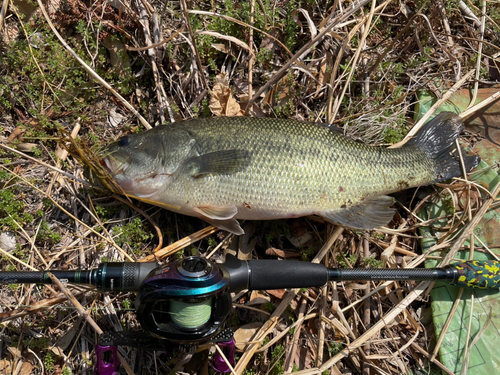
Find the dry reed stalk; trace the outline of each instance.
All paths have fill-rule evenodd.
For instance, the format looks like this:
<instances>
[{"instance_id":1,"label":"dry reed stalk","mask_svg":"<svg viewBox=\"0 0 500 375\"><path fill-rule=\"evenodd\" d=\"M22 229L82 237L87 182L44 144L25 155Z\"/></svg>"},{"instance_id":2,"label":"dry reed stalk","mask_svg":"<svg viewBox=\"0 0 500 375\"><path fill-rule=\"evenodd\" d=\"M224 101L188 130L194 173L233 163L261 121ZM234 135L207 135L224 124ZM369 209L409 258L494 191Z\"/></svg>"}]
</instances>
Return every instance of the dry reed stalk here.
<instances>
[{"instance_id":1,"label":"dry reed stalk","mask_svg":"<svg viewBox=\"0 0 500 375\"><path fill-rule=\"evenodd\" d=\"M53 170L58 173L73 180L83 184L87 187L91 187L91 186L88 181L82 180L80 179L75 176L63 171L60 169L44 162L28 155L22 152L8 146L7 145L0 142L0 148L2 148L8 151L16 154L22 157L35 163L43 166Z\"/></svg>"},{"instance_id":2,"label":"dry reed stalk","mask_svg":"<svg viewBox=\"0 0 500 375\"><path fill-rule=\"evenodd\" d=\"M434 112L438 108L452 96L474 73L476 69L472 69L461 79L457 82L445 93L441 99L437 100L425 114L413 127L403 140L397 143L390 146L389 148L398 148L403 146L410 139L417 134L420 129L427 121Z\"/></svg>"},{"instance_id":3,"label":"dry reed stalk","mask_svg":"<svg viewBox=\"0 0 500 375\"><path fill-rule=\"evenodd\" d=\"M482 0L482 12L480 32L480 37L477 55L476 68L476 75L474 84L473 95L469 104L466 110L467 110L473 106L477 98L477 92L478 94L481 67L482 53L483 44L485 28L486 4L486 0ZM451 35L452 34L450 30L446 30L446 33Z\"/></svg>"},{"instance_id":4,"label":"dry reed stalk","mask_svg":"<svg viewBox=\"0 0 500 375\"><path fill-rule=\"evenodd\" d=\"M107 89L118 99L123 103L123 105L133 113L143 125L147 129L151 129L151 126L149 124L132 105L115 90L103 79L87 64L78 56L62 37L57 30L51 21L41 0L36 0L44 16L52 31L56 36L61 43L88 73L95 79L103 86Z\"/></svg>"},{"instance_id":5,"label":"dry reed stalk","mask_svg":"<svg viewBox=\"0 0 500 375\"><path fill-rule=\"evenodd\" d=\"M348 357L352 352L358 349L366 343L370 338L379 333L379 331L392 321L403 311L417 298L424 293L427 288L431 283L426 281L427 282L422 282L413 290L396 306L387 313L367 331L356 339L342 351L331 358L321 366L312 369L295 372L292 374L299 375L308 375L321 373L326 370L327 370L341 360Z\"/></svg>"},{"instance_id":6,"label":"dry reed stalk","mask_svg":"<svg viewBox=\"0 0 500 375\"><path fill-rule=\"evenodd\" d=\"M357 49L352 59L351 68L347 77L345 84L338 100L336 100L337 104L332 111L332 118L336 117L339 109L344 97L348 87L350 86L351 79L357 67L358 60L360 56L366 40L370 27L373 16L375 12L375 7L376 1L372 0L371 8L369 14L363 18L363 19L360 23L361 25L365 25L365 30L361 38Z\"/></svg>"},{"instance_id":7,"label":"dry reed stalk","mask_svg":"<svg viewBox=\"0 0 500 375\"><path fill-rule=\"evenodd\" d=\"M90 315L67 288L50 272L48 272L48 275L51 279L54 284L57 285L70 301L74 305L78 312L80 316L84 318L87 322L99 335L103 333L102 329L97 325ZM121 364L126 371L130 375L134 375L134 373L128 364L122 356L118 353L118 358Z\"/></svg>"},{"instance_id":8,"label":"dry reed stalk","mask_svg":"<svg viewBox=\"0 0 500 375\"><path fill-rule=\"evenodd\" d=\"M301 59L303 55L307 53L311 48L322 40L331 29L339 23L344 21L359 9L369 2L369 0L361 0L353 5L341 15L329 21L322 31L319 32L316 37L312 39L305 45L292 57L284 64L282 68L273 75L266 84L262 86L252 98L250 98L245 111L247 113L257 99L270 87L279 81L288 71L292 64Z\"/></svg>"},{"instance_id":9,"label":"dry reed stalk","mask_svg":"<svg viewBox=\"0 0 500 375\"><path fill-rule=\"evenodd\" d=\"M201 77L203 84L204 88L209 90L209 86L206 80L205 73L201 62L199 53L197 47L195 37L191 25L189 17L189 12L185 0L181 0L180 2L182 10L184 14L186 24L192 43L192 47L195 53L195 57L197 64L197 69Z\"/></svg>"},{"instance_id":10,"label":"dry reed stalk","mask_svg":"<svg viewBox=\"0 0 500 375\"><path fill-rule=\"evenodd\" d=\"M285 298L283 298L280 304L273 313L269 320L267 320L257 333L254 336L254 340L257 343L253 343L247 346L244 353L236 365L234 370L240 375L245 370L247 365L264 339L271 331L277 323L282 313L284 312L288 305L296 295L300 289L290 289ZM337 228L313 260L312 263L320 263L326 254L330 249L343 231L343 227L337 227Z\"/></svg>"},{"instance_id":11,"label":"dry reed stalk","mask_svg":"<svg viewBox=\"0 0 500 375\"><path fill-rule=\"evenodd\" d=\"M141 262L152 262L156 260L156 258L162 259L177 252L178 251L220 230L213 226L207 226L207 227L177 241L176 242L157 251L153 254L149 255L144 258L139 261Z\"/></svg>"},{"instance_id":12,"label":"dry reed stalk","mask_svg":"<svg viewBox=\"0 0 500 375\"><path fill-rule=\"evenodd\" d=\"M329 320L326 317L327 299L328 295L329 285L327 284L320 290L321 296L319 311L319 321L320 319L319 325L318 342L317 359L318 363L323 363L323 356L325 341L325 320ZM329 263L329 251L325 256L325 264L328 265Z\"/></svg>"},{"instance_id":13,"label":"dry reed stalk","mask_svg":"<svg viewBox=\"0 0 500 375\"><path fill-rule=\"evenodd\" d=\"M365 330L370 328L371 322L371 299L369 296L365 298L363 308L363 323ZM370 343L368 341L363 348L365 358L362 364L363 368L362 369L363 375L370 375L370 365L366 359L370 355L371 349ZM367 258L370 256L369 245L369 233L365 231L363 235L363 248L364 252L363 256ZM369 281L366 283L367 287L364 291L365 296L369 295L371 291L371 284ZM397 236L394 236L394 247L397 240Z\"/></svg>"},{"instance_id":14,"label":"dry reed stalk","mask_svg":"<svg viewBox=\"0 0 500 375\"><path fill-rule=\"evenodd\" d=\"M255 60L253 49L253 31L255 11L255 0L251 0L250 15L250 26L253 26L249 30L249 42L248 44L250 49L249 53L248 70L248 98L250 99L253 94L253 66L254 58Z\"/></svg>"},{"instance_id":15,"label":"dry reed stalk","mask_svg":"<svg viewBox=\"0 0 500 375\"><path fill-rule=\"evenodd\" d=\"M488 314L487 318L484 324L476 335L471 343L469 349L467 350L466 348L466 353L465 353L460 375L466 375L467 373L469 360L472 349L482 336L492 321L493 315L492 307L490 305L490 310ZM471 315L472 317L472 312Z\"/></svg>"},{"instance_id":16,"label":"dry reed stalk","mask_svg":"<svg viewBox=\"0 0 500 375\"><path fill-rule=\"evenodd\" d=\"M153 251L153 253L154 253L162 248L163 244L163 236L161 230L155 221L144 211L140 209L129 201L129 200L123 198L113 193L113 197L118 200L125 204L131 208L136 211L147 219L155 229L157 233L159 242L157 246Z\"/></svg>"},{"instance_id":17,"label":"dry reed stalk","mask_svg":"<svg viewBox=\"0 0 500 375\"><path fill-rule=\"evenodd\" d=\"M473 232L473 231L483 217L485 213L489 210L491 205L495 202L496 198L488 198L478 210L470 222L464 227L463 231L460 236L455 242L448 253L445 257L440 265L441 267L447 265L455 256L458 251L462 246L465 241ZM493 194L492 192L492 197L496 197L500 192L500 182L495 188Z\"/></svg>"},{"instance_id":18,"label":"dry reed stalk","mask_svg":"<svg viewBox=\"0 0 500 375\"><path fill-rule=\"evenodd\" d=\"M463 14L464 18L469 18L473 24L477 27L481 27L481 22L465 3L463 0L459 0L459 7L461 11Z\"/></svg>"},{"instance_id":19,"label":"dry reed stalk","mask_svg":"<svg viewBox=\"0 0 500 375\"><path fill-rule=\"evenodd\" d=\"M424 349L417 344L416 343L412 343L411 346L425 356L433 363L446 373L450 375L455 375L454 373L445 366L439 361L435 359L431 359L429 353Z\"/></svg>"},{"instance_id":20,"label":"dry reed stalk","mask_svg":"<svg viewBox=\"0 0 500 375\"><path fill-rule=\"evenodd\" d=\"M318 315L316 313L312 313L304 316L291 325L286 327L285 329L276 335L265 345L256 350L256 353L264 352L285 336L291 329L303 324L306 321L317 317ZM260 343L260 341L253 341L246 344L250 344L255 343Z\"/></svg>"},{"instance_id":21,"label":"dry reed stalk","mask_svg":"<svg viewBox=\"0 0 500 375\"><path fill-rule=\"evenodd\" d=\"M430 358L431 362L435 360L444 339L447 331L450 325L454 315L455 314L458 307L459 302L460 303L464 288L460 288L457 296L454 302L449 314L440 334L432 354Z\"/></svg>"},{"instance_id":22,"label":"dry reed stalk","mask_svg":"<svg viewBox=\"0 0 500 375\"><path fill-rule=\"evenodd\" d=\"M292 371L293 366L296 356L298 343L300 336L302 325L298 325L293 335L291 347L286 348L290 350L288 350L288 354L284 364L284 370L288 372ZM300 319L304 317L307 306L307 298L303 296L301 303L299 312L298 319Z\"/></svg>"},{"instance_id":23,"label":"dry reed stalk","mask_svg":"<svg viewBox=\"0 0 500 375\"><path fill-rule=\"evenodd\" d=\"M268 37L280 45L288 54L291 58L293 56L289 49L278 39L270 34L255 27L230 16L219 14L221 13L212 12L197 10L189 10L189 14L194 14L203 15L221 18L225 20L233 22L241 26L243 26L255 31L259 32Z\"/></svg>"},{"instance_id":24,"label":"dry reed stalk","mask_svg":"<svg viewBox=\"0 0 500 375\"><path fill-rule=\"evenodd\" d=\"M1 32L3 27L4 21L8 6L9 2L9 0L3 0L2 5L2 7L0 11L0 32Z\"/></svg>"},{"instance_id":25,"label":"dry reed stalk","mask_svg":"<svg viewBox=\"0 0 500 375\"><path fill-rule=\"evenodd\" d=\"M458 115L460 117L464 119L473 113L477 111L482 108L487 106L500 98L500 90L493 94L491 96L470 108Z\"/></svg>"}]
</instances>

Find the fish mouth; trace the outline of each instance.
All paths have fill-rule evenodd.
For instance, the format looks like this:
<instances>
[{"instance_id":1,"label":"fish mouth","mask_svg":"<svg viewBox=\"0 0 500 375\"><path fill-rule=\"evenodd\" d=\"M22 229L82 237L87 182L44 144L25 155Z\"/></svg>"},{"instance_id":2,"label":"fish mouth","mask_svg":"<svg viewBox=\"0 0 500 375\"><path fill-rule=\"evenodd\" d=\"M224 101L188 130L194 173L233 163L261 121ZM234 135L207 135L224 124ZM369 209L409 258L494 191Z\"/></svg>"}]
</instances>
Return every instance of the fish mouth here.
<instances>
[{"instance_id":1,"label":"fish mouth","mask_svg":"<svg viewBox=\"0 0 500 375\"><path fill-rule=\"evenodd\" d=\"M107 169L110 174L114 176L124 173L126 169L130 166L130 162L127 160L121 160L118 158L107 156L100 160L100 164Z\"/></svg>"}]
</instances>

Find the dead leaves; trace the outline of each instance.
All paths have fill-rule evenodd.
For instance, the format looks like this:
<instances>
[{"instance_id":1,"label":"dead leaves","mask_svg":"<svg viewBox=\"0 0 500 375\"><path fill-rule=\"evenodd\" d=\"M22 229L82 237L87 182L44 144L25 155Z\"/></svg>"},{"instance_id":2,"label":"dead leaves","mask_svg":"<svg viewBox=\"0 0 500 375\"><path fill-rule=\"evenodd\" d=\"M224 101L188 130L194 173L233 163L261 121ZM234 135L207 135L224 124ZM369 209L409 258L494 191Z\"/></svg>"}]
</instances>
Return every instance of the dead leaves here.
<instances>
[{"instance_id":1,"label":"dead leaves","mask_svg":"<svg viewBox=\"0 0 500 375\"><path fill-rule=\"evenodd\" d=\"M211 92L211 95L209 107L212 113L216 116L243 116L243 113L239 104L234 97L229 86L228 78L226 73L223 71L218 75L216 76L215 83Z\"/></svg>"}]
</instances>

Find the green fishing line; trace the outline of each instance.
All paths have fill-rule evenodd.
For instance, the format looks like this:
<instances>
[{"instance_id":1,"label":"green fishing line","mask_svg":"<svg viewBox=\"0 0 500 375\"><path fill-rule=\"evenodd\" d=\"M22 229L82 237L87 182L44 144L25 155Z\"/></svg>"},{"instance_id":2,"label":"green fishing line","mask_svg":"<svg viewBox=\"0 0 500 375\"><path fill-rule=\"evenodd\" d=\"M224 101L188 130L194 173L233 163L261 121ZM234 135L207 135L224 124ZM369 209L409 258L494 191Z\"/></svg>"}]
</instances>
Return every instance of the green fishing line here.
<instances>
[{"instance_id":1,"label":"green fishing line","mask_svg":"<svg viewBox=\"0 0 500 375\"><path fill-rule=\"evenodd\" d=\"M170 301L170 312L172 320L180 327L192 329L199 327L206 323L210 319L212 303L212 298L200 302L190 303L179 301Z\"/></svg>"}]
</instances>

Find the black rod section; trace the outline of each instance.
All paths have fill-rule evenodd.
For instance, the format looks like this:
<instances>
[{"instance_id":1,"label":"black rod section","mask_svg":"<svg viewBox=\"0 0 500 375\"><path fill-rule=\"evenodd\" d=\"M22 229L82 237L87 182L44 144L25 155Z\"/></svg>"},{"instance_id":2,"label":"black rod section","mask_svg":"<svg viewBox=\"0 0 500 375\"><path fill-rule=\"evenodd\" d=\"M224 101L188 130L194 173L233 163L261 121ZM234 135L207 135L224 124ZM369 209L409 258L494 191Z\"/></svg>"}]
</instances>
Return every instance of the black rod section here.
<instances>
[{"instance_id":1,"label":"black rod section","mask_svg":"<svg viewBox=\"0 0 500 375\"><path fill-rule=\"evenodd\" d=\"M452 283L457 281L458 275L456 271L452 268L443 268L425 269L421 268L415 269L338 269L328 268L328 281L344 281L359 280L380 281L403 280L428 281L439 281L437 280L447 281Z\"/></svg>"},{"instance_id":2,"label":"black rod section","mask_svg":"<svg viewBox=\"0 0 500 375\"><path fill-rule=\"evenodd\" d=\"M63 283L70 283L84 285L94 286L99 290L103 292L129 292L138 291L140 286L149 273L160 266L155 262L144 263L134 262L106 262L100 264L98 268L89 270L53 271L0 271L0 284L53 284L47 273L50 272Z\"/></svg>"}]
</instances>

